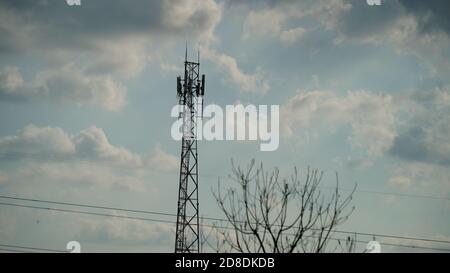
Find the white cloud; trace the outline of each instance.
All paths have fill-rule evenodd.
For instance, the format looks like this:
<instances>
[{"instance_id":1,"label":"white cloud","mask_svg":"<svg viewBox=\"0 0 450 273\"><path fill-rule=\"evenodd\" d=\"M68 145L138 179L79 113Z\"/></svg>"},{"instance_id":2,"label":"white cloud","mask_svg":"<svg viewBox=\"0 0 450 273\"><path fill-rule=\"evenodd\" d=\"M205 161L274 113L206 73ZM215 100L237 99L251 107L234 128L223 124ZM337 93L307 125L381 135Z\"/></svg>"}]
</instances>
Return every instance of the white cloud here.
<instances>
[{"instance_id":1,"label":"white cloud","mask_svg":"<svg viewBox=\"0 0 450 273\"><path fill-rule=\"evenodd\" d=\"M342 0L308 0L304 1L284 1L271 6L262 8L258 10L253 10L249 12L244 21L242 39L256 38L274 38L278 39L285 45L291 45L299 40L305 33L305 29L300 26L296 26L292 27L292 21L307 17L311 17L317 19L327 28L332 28L336 23L337 17L343 12L351 9L351 5Z\"/></svg>"},{"instance_id":2,"label":"white cloud","mask_svg":"<svg viewBox=\"0 0 450 273\"><path fill-rule=\"evenodd\" d=\"M122 84L116 81L109 75L91 75L78 70L69 66L58 70L52 70L39 73L34 84L33 90L38 90L33 95L39 98L44 97L64 102L74 102L79 105L90 105L99 106L106 110L113 111L119 110L125 106L126 89Z\"/></svg>"},{"instance_id":3,"label":"white cloud","mask_svg":"<svg viewBox=\"0 0 450 273\"><path fill-rule=\"evenodd\" d=\"M163 71L171 73L176 73L180 74L182 72L182 68L176 65L172 64L170 64L162 62L161 64L160 62L160 66Z\"/></svg>"},{"instance_id":4,"label":"white cloud","mask_svg":"<svg viewBox=\"0 0 450 273\"><path fill-rule=\"evenodd\" d=\"M38 127L34 125L29 125L15 135L0 138L0 161L5 160L11 163L16 162L11 169L0 170L0 185L7 188L12 187L16 192L33 193L38 186L48 183L68 186L71 191L76 191L83 188L92 188L106 190L116 189L120 190L141 191L145 190L146 170L170 172L179 169L178 158L164 151L158 144L153 151L144 155L133 153L125 148L116 146L110 143L104 131L100 128L92 126L72 136L64 132L61 128L43 127Z\"/></svg>"},{"instance_id":5,"label":"white cloud","mask_svg":"<svg viewBox=\"0 0 450 273\"><path fill-rule=\"evenodd\" d=\"M391 96L378 95L364 91L354 92L349 92L345 95L341 96L332 92L320 91L301 92L290 99L286 105L281 107L281 126L287 135L293 135L299 129L307 130L312 127L321 128L333 128L344 125L350 125L352 130L351 134L348 140L353 146L365 149L369 155L379 156L391 147L396 134L394 123L395 122Z\"/></svg>"},{"instance_id":6,"label":"white cloud","mask_svg":"<svg viewBox=\"0 0 450 273\"><path fill-rule=\"evenodd\" d=\"M172 225L168 224L141 221L130 219L113 219L111 218L101 222L97 221L82 221L80 230L77 237L81 238L86 241L95 242L107 242L113 244L127 244L138 245L149 244L155 247L156 245L167 248L170 243L172 243Z\"/></svg>"},{"instance_id":7,"label":"white cloud","mask_svg":"<svg viewBox=\"0 0 450 273\"><path fill-rule=\"evenodd\" d=\"M366 169L373 166L373 161L364 157L357 157L348 156L344 157L337 157L333 159L333 163L334 162L341 165L341 166L346 167L352 169Z\"/></svg>"},{"instance_id":8,"label":"white cloud","mask_svg":"<svg viewBox=\"0 0 450 273\"><path fill-rule=\"evenodd\" d=\"M53 187L50 185L59 185L60 191L68 190L74 193L87 189L90 190L112 190L140 192L145 190L144 185L144 179L138 172L133 169L120 168L103 163L105 162L67 161L44 162L37 160L23 164L17 169L6 172L8 181L7 185L16 192L26 192L33 193L37 191L39 187Z\"/></svg>"},{"instance_id":9,"label":"white cloud","mask_svg":"<svg viewBox=\"0 0 450 273\"><path fill-rule=\"evenodd\" d=\"M14 95L14 92L19 89L24 85L24 81L20 72L18 68L16 67L11 67L9 66L0 71L0 96L3 92L3 94L8 95Z\"/></svg>"},{"instance_id":10,"label":"white cloud","mask_svg":"<svg viewBox=\"0 0 450 273\"><path fill-rule=\"evenodd\" d=\"M110 144L103 130L95 126L91 126L91 127L82 131L78 134L73 137L72 140L76 148L77 154L80 158L84 158L84 157L113 162L116 162L122 165L138 166L142 166L142 159L137 155L132 154L131 152L122 147L117 147Z\"/></svg>"},{"instance_id":11,"label":"white cloud","mask_svg":"<svg viewBox=\"0 0 450 273\"><path fill-rule=\"evenodd\" d=\"M387 184L394 187L403 188L408 188L412 185L411 178L399 175L397 176L391 177L388 181L388 183Z\"/></svg>"},{"instance_id":12,"label":"white cloud","mask_svg":"<svg viewBox=\"0 0 450 273\"><path fill-rule=\"evenodd\" d=\"M156 52L147 48L147 40L142 37L125 37L121 38L117 38L114 42L101 40L96 42L96 47L100 50L87 50L82 53L87 57L77 65L83 69L84 74L93 76L110 75L122 80L123 79L130 79L140 74L144 69L147 63L152 60ZM64 59L71 59L75 57L70 54L62 54Z\"/></svg>"},{"instance_id":13,"label":"white cloud","mask_svg":"<svg viewBox=\"0 0 450 273\"><path fill-rule=\"evenodd\" d=\"M243 38L248 39L255 36L259 37L272 36L278 36L281 29L282 25L286 18L286 14L282 11L277 9L262 9L264 10L252 11L247 15L243 27Z\"/></svg>"},{"instance_id":14,"label":"white cloud","mask_svg":"<svg viewBox=\"0 0 450 273\"><path fill-rule=\"evenodd\" d=\"M29 82L24 81L17 67L9 67L0 72L0 97L16 100L51 100L66 103L74 103L80 106L88 105L99 106L105 110L114 111L120 110L125 104L126 89L121 83L114 80L112 76L103 74L101 75L88 74L72 65L59 68L40 72L36 75L35 79Z\"/></svg>"},{"instance_id":15,"label":"white cloud","mask_svg":"<svg viewBox=\"0 0 450 273\"><path fill-rule=\"evenodd\" d=\"M16 135L0 138L0 152L8 154L11 153L24 153L37 154L48 153L62 155L69 155L74 154L76 149L74 144L68 135L61 128L43 127L40 128L34 125L28 125Z\"/></svg>"},{"instance_id":16,"label":"white cloud","mask_svg":"<svg viewBox=\"0 0 450 273\"><path fill-rule=\"evenodd\" d=\"M394 168L391 176L387 182L389 186L402 189L408 189L421 194L444 196L450 193L450 169L447 167L429 163L417 162L401 162Z\"/></svg>"},{"instance_id":17,"label":"white cloud","mask_svg":"<svg viewBox=\"0 0 450 273\"><path fill-rule=\"evenodd\" d=\"M165 0L163 4L163 16L162 20L164 25L176 32L181 32L187 29L191 31L203 41L208 43L217 39L214 34L215 26L221 21L222 7L212 0L201 1L201 2L193 0L186 1L178 0Z\"/></svg>"},{"instance_id":18,"label":"white cloud","mask_svg":"<svg viewBox=\"0 0 450 273\"><path fill-rule=\"evenodd\" d=\"M298 28L294 28L282 31L280 35L280 39L282 43L286 46L289 46L295 43L303 37L306 32L306 30L305 29L301 27L296 27Z\"/></svg>"},{"instance_id":19,"label":"white cloud","mask_svg":"<svg viewBox=\"0 0 450 273\"><path fill-rule=\"evenodd\" d=\"M166 171L170 171L177 170L179 167L179 161L178 157L168 153L161 149L160 145L157 145L154 150L149 159L147 164L150 166L154 167L156 169Z\"/></svg>"},{"instance_id":20,"label":"white cloud","mask_svg":"<svg viewBox=\"0 0 450 273\"><path fill-rule=\"evenodd\" d=\"M157 169L162 169L167 171L176 169L178 166L178 158L164 151L158 144L152 153L145 155L135 154L125 148L112 145L109 141L103 129L93 126L89 127L74 135L70 136L60 128L46 127L38 127L32 124L27 126L16 135L0 138L0 153L7 156L12 156L17 159L26 158L49 161L74 160L86 160L100 164L104 163L115 166L127 168L141 168L147 166L153 166Z\"/></svg>"},{"instance_id":21,"label":"white cloud","mask_svg":"<svg viewBox=\"0 0 450 273\"><path fill-rule=\"evenodd\" d=\"M269 84L265 81L261 71L259 69L253 74L247 74L242 71L238 66L237 61L232 57L223 53L219 53L212 49L206 48L202 48L201 50L204 58L211 61L217 65L221 69L227 72L229 80L240 88L244 92L266 93L270 88Z\"/></svg>"}]
</instances>

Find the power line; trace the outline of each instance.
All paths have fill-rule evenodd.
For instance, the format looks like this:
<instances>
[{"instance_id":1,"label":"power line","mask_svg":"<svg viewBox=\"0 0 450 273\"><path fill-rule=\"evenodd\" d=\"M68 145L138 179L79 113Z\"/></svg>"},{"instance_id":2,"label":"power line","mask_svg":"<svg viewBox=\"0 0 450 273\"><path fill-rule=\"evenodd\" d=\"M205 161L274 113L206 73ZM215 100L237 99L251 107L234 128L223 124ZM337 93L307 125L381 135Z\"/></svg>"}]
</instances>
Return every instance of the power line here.
<instances>
[{"instance_id":1,"label":"power line","mask_svg":"<svg viewBox=\"0 0 450 273\"><path fill-rule=\"evenodd\" d=\"M69 253L66 251L53 249L45 248L41 248L26 246L22 246L6 244L0 244L0 247L13 248L19 249L32 250L43 251L50 252L65 253ZM24 250L19 250L22 251Z\"/></svg>"},{"instance_id":2,"label":"power line","mask_svg":"<svg viewBox=\"0 0 450 273\"><path fill-rule=\"evenodd\" d=\"M5 253L34 253L32 252L24 251L16 250L6 249L0 248L0 252Z\"/></svg>"},{"instance_id":3,"label":"power line","mask_svg":"<svg viewBox=\"0 0 450 273\"><path fill-rule=\"evenodd\" d=\"M61 205L66 205L80 207L100 209L113 210L121 211L126 212L138 213L158 215L169 216L173 217L177 214L143 210L122 208L107 206L91 205L75 203L65 202L60 202L47 200L16 197L1 195L0 194L0 198L7 199L23 201L27 201L45 203ZM429 242L442 243L446 243L450 244L450 241L432 239L428 238L409 237L405 236L385 234L370 233L364 232L359 232L340 230L333 231L337 233L348 234L355 234L363 236L372 236L388 238L396 239L411 240ZM202 219L215 221L228 222L227 219L203 216ZM128 215L123 217L129 217ZM56 208L52 210L57 210ZM91 211L87 213L92 213ZM104 216L103 214L99 216Z\"/></svg>"},{"instance_id":4,"label":"power line","mask_svg":"<svg viewBox=\"0 0 450 273\"><path fill-rule=\"evenodd\" d=\"M335 230L333 231L337 233L348 234L355 234L363 236L372 236L385 238L398 239L406 240L421 241L428 242L441 243L445 243L450 244L450 241L432 239L426 238L422 238L410 237L394 235L382 234L378 234L359 232L353 232L341 230Z\"/></svg>"},{"instance_id":5,"label":"power line","mask_svg":"<svg viewBox=\"0 0 450 273\"><path fill-rule=\"evenodd\" d=\"M439 200L437 199L446 200L450 200L450 197L444 197L424 195L410 194L394 192L388 192L371 190L367 190L361 189L363 190L355 190L355 193L364 193L380 195L387 195L404 197L415 198L428 199L432 199ZM338 187L339 190L345 191L349 191L350 192L354 190L352 189ZM335 188L337 187L326 186L318 186L321 188L327 188L333 190L337 189Z\"/></svg>"},{"instance_id":6,"label":"power line","mask_svg":"<svg viewBox=\"0 0 450 273\"><path fill-rule=\"evenodd\" d=\"M39 159L57 161L59 162L64 161L77 161L93 163L97 163L100 165L112 166L113 164L115 169L124 169L129 170L133 169L140 170L146 166L137 166L133 167L129 166L121 166L118 164L116 164L112 161L105 161L99 162L93 159L71 156L73 157L67 157L63 155L49 154L45 156L38 154L23 152L19 153L15 152L16 153L0 153L0 157L3 158L17 159L20 156L31 158L35 158ZM354 193L360 193L380 195L385 195L402 197L409 198L427 199L438 200L445 200L450 201L450 197L444 196L437 196L427 195L413 194L394 192L379 191L373 190L356 189ZM221 175L209 174L198 174L199 177L210 178L215 178L230 179L230 177L226 175ZM173 175L175 174L159 170L151 170L151 172L157 173L165 175ZM336 187L327 186L319 186L319 188L336 190ZM353 191L353 189L338 187L339 190L346 191Z\"/></svg>"},{"instance_id":7,"label":"power line","mask_svg":"<svg viewBox=\"0 0 450 273\"><path fill-rule=\"evenodd\" d=\"M151 214L169 216L176 216L176 214L150 211L131 209L122 208L107 206L90 205L84 204L75 203L63 202L54 201L38 199L31 199L27 198L15 197L0 195L0 198L7 199L25 201L37 202L44 203L73 206L89 208L101 209L114 210L126 212L140 213Z\"/></svg>"},{"instance_id":8,"label":"power line","mask_svg":"<svg viewBox=\"0 0 450 273\"><path fill-rule=\"evenodd\" d=\"M76 213L100 216L111 217L140 220L155 222L159 222L167 224L175 224L176 222L157 219L142 218L138 217L126 216L122 216L110 214L94 213L72 210L56 209L45 207L30 206L14 204L4 203L0 203L0 205L13 205L11 206L30 208L37 209L52 210L62 212ZM450 249L438 248L421 246L411 245L398 244L381 242L384 245L394 246L408 248L422 249L440 251L446 252L450 252ZM201 224L202 227L220 228L229 229L234 229L231 227L217 226L213 225L209 225ZM24 247L28 249L33 249L49 251L61 252L63 251L58 251L46 249L34 248L28 247ZM330 239L338 241L341 241L345 239L331 238ZM355 241L358 243L365 243L367 242L361 241ZM307 238L314 237L316 236L305 236Z\"/></svg>"},{"instance_id":9,"label":"power line","mask_svg":"<svg viewBox=\"0 0 450 273\"><path fill-rule=\"evenodd\" d=\"M33 206L16 204L8 203L0 203L0 205L12 206L19 207L37 209L62 212L74 213L90 215L99 216L120 218L125 219L140 220L145 221L158 222L168 224L175 224L175 222L166 220L138 217L117 215L111 214L90 212L74 210L63 209L59 209L47 207ZM366 233L362 233L346 231L333 231L339 233L352 234L370 236L374 236L390 238L405 239L411 240L431 242L438 243L450 243L450 241L445 241L428 239L407 237L388 235ZM384 245L389 245L403 247L408 247L422 249L426 249L450 252L450 249L422 247L423 246L408 245L385 243L383 242ZM232 227L228 227L220 226L213 225L201 224L201 226L206 227L217 228L232 229ZM364 241L360 241L361 243Z\"/></svg>"},{"instance_id":10,"label":"power line","mask_svg":"<svg viewBox=\"0 0 450 273\"><path fill-rule=\"evenodd\" d=\"M433 247L419 246L412 245L396 244L392 243L380 242L382 245L386 245L390 246L408 248L419 249L430 250L446 252L450 252L450 249L440 248ZM359 243L363 243L367 244L367 242L359 241L357 242Z\"/></svg>"},{"instance_id":11,"label":"power line","mask_svg":"<svg viewBox=\"0 0 450 273\"><path fill-rule=\"evenodd\" d=\"M397 244L385 242L381 242L379 243L385 246L390 246L397 247L408 248L419 249L430 250L446 252L450 252L450 249L441 248L431 247L421 246L411 245ZM354 240L355 243L366 244L368 243L365 241L358 240ZM344 241L344 239L329 237L329 239L340 241Z\"/></svg>"},{"instance_id":12,"label":"power line","mask_svg":"<svg viewBox=\"0 0 450 273\"><path fill-rule=\"evenodd\" d=\"M28 208L45 210L52 211L62 212L75 213L90 215L98 216L113 217L117 218L130 219L147 221L160 222L172 224L176 222L171 221L156 219L137 217L131 216L127 216L110 214L91 212L82 211L66 209L62 209L47 207L24 205L9 203L5 203L1 202L0 205L9 206Z\"/></svg>"},{"instance_id":13,"label":"power line","mask_svg":"<svg viewBox=\"0 0 450 273\"><path fill-rule=\"evenodd\" d=\"M68 253L68 251L56 250L57 249L42 248L26 246L22 246L7 244L0 244L0 247L4 247L0 249L0 251L6 252L29 253L39 253L34 251L40 251L60 253ZM385 245L398 247L409 248L413 248L431 250L447 252L450 251L450 249L439 248L431 247L419 246L411 245L395 244L384 242L381 244ZM337 241L343 241L346 239L341 238L329 237L329 239ZM367 242L359 240L354 240L355 243L366 244L367 244ZM308 238L312 237L314 238L318 236L304 236ZM9 249L11 248L16 248L14 249Z\"/></svg>"}]
</instances>

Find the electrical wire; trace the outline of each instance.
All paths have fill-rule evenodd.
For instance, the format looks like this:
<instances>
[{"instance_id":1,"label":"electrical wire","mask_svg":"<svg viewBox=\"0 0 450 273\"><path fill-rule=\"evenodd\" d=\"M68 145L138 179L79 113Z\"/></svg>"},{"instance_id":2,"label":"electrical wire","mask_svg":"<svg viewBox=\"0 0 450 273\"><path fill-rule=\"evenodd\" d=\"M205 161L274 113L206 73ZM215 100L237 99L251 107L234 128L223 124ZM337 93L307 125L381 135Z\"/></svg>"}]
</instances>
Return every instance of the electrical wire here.
<instances>
[{"instance_id":1,"label":"electrical wire","mask_svg":"<svg viewBox=\"0 0 450 273\"><path fill-rule=\"evenodd\" d=\"M176 217L178 215L171 213L157 212L155 211L141 210L122 208L107 206L91 205L75 203L67 202L61 202L39 199L35 199L0 195L0 198L14 200L35 202L46 203L60 205L64 205L80 207L100 209L109 210L113 210L125 212L139 213L148 214L168 216L172 217ZM343 230L335 230L334 232L338 233L347 234L354 234L364 236L372 236L388 238L396 239L411 240L429 242L442 243L446 243L450 244L450 241L440 240L425 238L411 237L395 235L374 233L362 232L349 231ZM217 221L224 222L228 222L227 219L203 216L200 218L207 220ZM94 215L99 214L99 213L91 213ZM151 219L143 218L149 221ZM103 215L100 213L100 216L105 216ZM10 206L13 205L8 203Z\"/></svg>"},{"instance_id":2,"label":"electrical wire","mask_svg":"<svg viewBox=\"0 0 450 273\"><path fill-rule=\"evenodd\" d=\"M127 219L141 220L146 221L157 222L169 224L174 224L177 222L172 221L157 219L130 216L114 215L115 214L97 213L89 212L73 210L63 209L59 209L48 207L32 206L16 204L8 203L0 203L0 205L12 206L19 207L37 209L52 211L63 212L84 214L91 215L99 216L120 218ZM450 252L450 249L438 248L421 246L398 244L389 243L381 242L385 245L396 246L400 247L421 249L434 250L439 251ZM212 225L202 224L201 227L221 228L228 229L232 229L232 227L228 227ZM438 241L444 243L449 243L446 241ZM340 240L335 238L332 240ZM357 234L356 232L351 234ZM360 241L361 244L364 241Z\"/></svg>"}]
</instances>

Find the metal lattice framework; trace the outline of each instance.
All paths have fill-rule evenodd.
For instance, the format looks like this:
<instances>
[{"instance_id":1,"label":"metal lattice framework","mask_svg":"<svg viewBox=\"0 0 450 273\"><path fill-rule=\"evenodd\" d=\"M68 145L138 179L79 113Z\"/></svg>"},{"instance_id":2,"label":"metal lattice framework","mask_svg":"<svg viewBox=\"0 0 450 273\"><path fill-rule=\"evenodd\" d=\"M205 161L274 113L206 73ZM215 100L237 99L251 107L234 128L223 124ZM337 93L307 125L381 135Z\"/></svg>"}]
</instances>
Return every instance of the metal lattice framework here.
<instances>
[{"instance_id":1,"label":"metal lattice framework","mask_svg":"<svg viewBox=\"0 0 450 273\"><path fill-rule=\"evenodd\" d=\"M205 76L199 77L200 66L199 57L197 62L191 62L187 60L187 49L186 52L184 66L184 78L177 76L177 97L179 98L180 112L179 118L183 118L183 132L181 153L178 202L176 231L175 248L175 253L191 253L200 252L200 245L198 184L198 161L197 138L197 120L202 118L202 98L204 94L204 88Z\"/></svg>"}]
</instances>

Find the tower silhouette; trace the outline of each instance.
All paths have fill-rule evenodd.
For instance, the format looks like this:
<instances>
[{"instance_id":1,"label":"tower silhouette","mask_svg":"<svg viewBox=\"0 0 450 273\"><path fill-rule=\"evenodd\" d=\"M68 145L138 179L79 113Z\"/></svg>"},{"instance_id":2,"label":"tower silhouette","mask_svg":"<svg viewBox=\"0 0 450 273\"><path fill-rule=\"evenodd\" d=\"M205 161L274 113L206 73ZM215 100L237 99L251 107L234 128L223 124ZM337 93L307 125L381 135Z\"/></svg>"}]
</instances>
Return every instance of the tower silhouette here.
<instances>
[{"instance_id":1,"label":"tower silhouette","mask_svg":"<svg viewBox=\"0 0 450 273\"><path fill-rule=\"evenodd\" d=\"M199 206L198 189L198 160L197 137L197 126L198 120L202 118L203 100L205 81L205 75L200 76L200 54L198 51L198 62L188 61L187 52L187 46L186 48L184 67L184 77L177 76L177 97L179 100L179 116L183 121L183 132L181 152L177 214L175 249L175 253L191 253L200 252Z\"/></svg>"}]
</instances>

